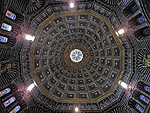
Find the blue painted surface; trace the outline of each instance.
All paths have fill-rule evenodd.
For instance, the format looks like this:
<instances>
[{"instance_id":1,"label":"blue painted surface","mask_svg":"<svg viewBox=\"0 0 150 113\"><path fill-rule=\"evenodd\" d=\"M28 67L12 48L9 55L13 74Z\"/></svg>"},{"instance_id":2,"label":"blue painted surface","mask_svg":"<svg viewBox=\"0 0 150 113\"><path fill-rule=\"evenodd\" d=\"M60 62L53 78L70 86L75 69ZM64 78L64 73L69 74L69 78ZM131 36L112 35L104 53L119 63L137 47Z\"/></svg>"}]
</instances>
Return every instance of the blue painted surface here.
<instances>
[{"instance_id":1,"label":"blue painted surface","mask_svg":"<svg viewBox=\"0 0 150 113\"><path fill-rule=\"evenodd\" d=\"M144 29L143 32L145 35L149 35L150 33L150 28L146 28L148 29Z\"/></svg>"},{"instance_id":2,"label":"blue painted surface","mask_svg":"<svg viewBox=\"0 0 150 113\"><path fill-rule=\"evenodd\" d=\"M138 18L137 21L139 24L140 24L144 22L145 22L145 20L144 16L142 16Z\"/></svg>"},{"instance_id":3,"label":"blue painted surface","mask_svg":"<svg viewBox=\"0 0 150 113\"><path fill-rule=\"evenodd\" d=\"M132 7L131 11L132 9L132 12L136 12L138 10L138 6L136 4Z\"/></svg>"}]
</instances>

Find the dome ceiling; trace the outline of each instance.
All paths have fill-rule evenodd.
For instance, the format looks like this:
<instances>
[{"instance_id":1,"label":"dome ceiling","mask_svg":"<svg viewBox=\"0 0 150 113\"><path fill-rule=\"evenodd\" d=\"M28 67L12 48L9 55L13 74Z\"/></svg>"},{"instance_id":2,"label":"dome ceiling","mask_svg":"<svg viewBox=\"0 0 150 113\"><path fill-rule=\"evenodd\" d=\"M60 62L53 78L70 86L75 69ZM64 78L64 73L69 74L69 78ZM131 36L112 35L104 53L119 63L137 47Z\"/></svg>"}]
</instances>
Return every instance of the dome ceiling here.
<instances>
[{"instance_id":1,"label":"dome ceiling","mask_svg":"<svg viewBox=\"0 0 150 113\"><path fill-rule=\"evenodd\" d=\"M80 3L74 10L69 9L68 6L62 5L51 7L47 7L44 11L34 18L31 24L30 29L30 33L36 37L35 41L32 43L30 52L29 53L29 62L24 60L24 65L29 64L30 66L30 70L24 66L23 70L27 73L26 71L29 70L31 74L25 74L24 77L28 84L31 84L31 79L36 82L38 87L33 90L33 94L37 100L55 109L65 109L72 110L76 104L80 104L81 110L86 110L85 105L89 106L90 105L92 109L98 110L102 109L106 107L114 102L120 98L121 92L117 89L119 88L118 83L119 79L121 79L124 72L124 47L121 46L120 41L116 35L115 32L120 26L115 14L106 8L98 4L91 3L85 4ZM76 56L80 59L73 58L71 53L75 54L74 50L79 52L83 58ZM128 64L126 67L128 68ZM128 80L127 78L124 80Z\"/></svg>"},{"instance_id":2,"label":"dome ceiling","mask_svg":"<svg viewBox=\"0 0 150 113\"><path fill-rule=\"evenodd\" d=\"M116 78L119 76L121 69L121 52L119 44L118 46L118 41L114 35L112 28L105 23L108 23L106 19L105 20L97 15L90 12L85 13L85 12L76 13L71 14L67 13L54 15L47 21L43 23L37 32L36 40L33 44L31 56L31 64L34 69L33 73L36 82L40 85L43 90L47 93L57 98L68 99L75 99L75 101L82 98L86 100L98 98L105 95L111 89L116 82ZM83 57L82 61L78 62L73 62L70 57L70 53L75 49L81 50L83 53Z\"/></svg>"},{"instance_id":3,"label":"dome ceiling","mask_svg":"<svg viewBox=\"0 0 150 113\"><path fill-rule=\"evenodd\" d=\"M41 113L72 113L77 111L83 113L134 113L139 112L150 113L149 105L150 85L150 79L149 75L150 71L150 21L149 8L150 2L146 0L65 0L0 0L0 21L1 25L0 34L0 103L0 112L13 112L15 109L22 113Z\"/></svg>"}]
</instances>

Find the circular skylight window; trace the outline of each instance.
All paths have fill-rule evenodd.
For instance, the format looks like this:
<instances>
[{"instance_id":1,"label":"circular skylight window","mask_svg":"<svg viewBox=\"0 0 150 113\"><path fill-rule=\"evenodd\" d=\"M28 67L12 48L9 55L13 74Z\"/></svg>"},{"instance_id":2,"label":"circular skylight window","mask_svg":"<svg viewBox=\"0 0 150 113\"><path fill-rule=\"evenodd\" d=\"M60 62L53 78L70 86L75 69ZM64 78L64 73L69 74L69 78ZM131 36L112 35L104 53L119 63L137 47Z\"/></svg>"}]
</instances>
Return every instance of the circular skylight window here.
<instances>
[{"instance_id":1,"label":"circular skylight window","mask_svg":"<svg viewBox=\"0 0 150 113\"><path fill-rule=\"evenodd\" d=\"M72 61L77 63L78 62L82 61L83 57L83 53L79 50L78 49L74 49L72 52L71 50L70 57Z\"/></svg>"}]
</instances>

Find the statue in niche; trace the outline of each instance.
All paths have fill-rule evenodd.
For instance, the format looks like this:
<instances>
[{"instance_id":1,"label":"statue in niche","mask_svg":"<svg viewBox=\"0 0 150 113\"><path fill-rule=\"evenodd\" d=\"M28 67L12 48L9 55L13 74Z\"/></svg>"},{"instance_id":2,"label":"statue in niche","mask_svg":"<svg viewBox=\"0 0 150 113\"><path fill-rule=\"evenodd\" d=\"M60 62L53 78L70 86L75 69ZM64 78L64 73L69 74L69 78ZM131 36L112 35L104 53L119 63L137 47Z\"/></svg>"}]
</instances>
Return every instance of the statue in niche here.
<instances>
[{"instance_id":1,"label":"statue in niche","mask_svg":"<svg viewBox=\"0 0 150 113\"><path fill-rule=\"evenodd\" d=\"M40 6L40 1L38 0L29 0L37 6L40 7L41 5Z\"/></svg>"},{"instance_id":2,"label":"statue in niche","mask_svg":"<svg viewBox=\"0 0 150 113\"><path fill-rule=\"evenodd\" d=\"M7 71L9 71L10 70L13 65L14 67L14 63L10 63L9 61L3 61L1 62L0 63L0 73Z\"/></svg>"},{"instance_id":3,"label":"statue in niche","mask_svg":"<svg viewBox=\"0 0 150 113\"><path fill-rule=\"evenodd\" d=\"M150 68L150 53L149 55L145 54L147 55L144 55L143 62L145 64L145 68L146 67Z\"/></svg>"}]
</instances>

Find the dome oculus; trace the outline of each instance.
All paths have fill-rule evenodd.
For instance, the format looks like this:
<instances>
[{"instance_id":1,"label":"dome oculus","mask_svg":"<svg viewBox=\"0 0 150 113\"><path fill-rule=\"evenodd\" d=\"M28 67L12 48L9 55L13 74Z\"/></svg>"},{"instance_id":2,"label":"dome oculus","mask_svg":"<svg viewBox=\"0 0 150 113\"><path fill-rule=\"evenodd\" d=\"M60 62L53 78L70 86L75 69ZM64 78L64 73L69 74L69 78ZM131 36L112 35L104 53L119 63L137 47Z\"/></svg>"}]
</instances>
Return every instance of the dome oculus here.
<instances>
[{"instance_id":1,"label":"dome oculus","mask_svg":"<svg viewBox=\"0 0 150 113\"><path fill-rule=\"evenodd\" d=\"M82 61L83 57L83 55L82 51L78 50L79 49L75 49L71 51L70 56L70 57L72 61L77 63L78 62Z\"/></svg>"}]
</instances>

